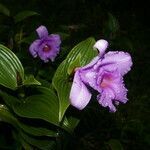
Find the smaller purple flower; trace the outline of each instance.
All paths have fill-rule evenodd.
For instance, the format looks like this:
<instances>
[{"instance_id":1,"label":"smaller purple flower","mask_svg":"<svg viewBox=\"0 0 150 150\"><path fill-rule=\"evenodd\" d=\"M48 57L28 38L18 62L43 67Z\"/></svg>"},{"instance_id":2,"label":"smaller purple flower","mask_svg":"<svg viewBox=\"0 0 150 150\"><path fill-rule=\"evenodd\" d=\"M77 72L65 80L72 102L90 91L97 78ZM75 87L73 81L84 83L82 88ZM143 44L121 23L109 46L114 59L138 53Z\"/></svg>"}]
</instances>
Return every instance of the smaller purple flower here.
<instances>
[{"instance_id":1,"label":"smaller purple flower","mask_svg":"<svg viewBox=\"0 0 150 150\"><path fill-rule=\"evenodd\" d=\"M108 42L104 40L100 40L95 43L94 48L98 49L100 53L99 54L98 56L93 59L90 63L83 67L79 68L75 70L75 74L73 82L70 93L70 101L73 106L81 110L88 104L91 98L91 94L87 87L88 86L92 87L94 89L100 93L97 95L97 99L99 103L100 104L104 107L109 107L110 111L115 112L116 110L115 104L116 105L117 105L121 102L122 103L126 103L127 101L127 89L126 89L124 84L123 77L131 68L132 64L132 60L130 55L129 54L124 52L112 51L105 54L105 51L108 46Z\"/></svg>"},{"instance_id":2,"label":"smaller purple flower","mask_svg":"<svg viewBox=\"0 0 150 150\"><path fill-rule=\"evenodd\" d=\"M60 41L60 36L57 34L52 34L48 35L48 32L46 27L42 25L43 26L38 27L36 30L37 33L39 37L40 38L36 40L30 45L29 50L31 54L34 58L38 56L41 57L39 58L45 62L45 63L49 61L49 59L52 61L54 61L55 58L59 52L60 48L61 40Z\"/></svg>"}]
</instances>

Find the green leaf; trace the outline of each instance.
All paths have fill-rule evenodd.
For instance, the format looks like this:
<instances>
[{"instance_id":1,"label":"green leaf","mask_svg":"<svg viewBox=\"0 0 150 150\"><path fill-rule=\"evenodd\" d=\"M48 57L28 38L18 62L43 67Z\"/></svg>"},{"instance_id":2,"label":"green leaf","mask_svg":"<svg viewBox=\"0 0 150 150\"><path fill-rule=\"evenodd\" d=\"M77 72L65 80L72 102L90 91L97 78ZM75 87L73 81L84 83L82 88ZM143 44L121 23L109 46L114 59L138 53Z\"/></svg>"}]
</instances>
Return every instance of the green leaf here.
<instances>
[{"instance_id":1,"label":"green leaf","mask_svg":"<svg viewBox=\"0 0 150 150\"><path fill-rule=\"evenodd\" d=\"M20 121L19 124L19 125L22 130L25 130L23 131L31 135L38 136L44 136L53 137L57 137L57 132L52 130L50 130L46 128L40 127L36 127L21 123Z\"/></svg>"},{"instance_id":2,"label":"green leaf","mask_svg":"<svg viewBox=\"0 0 150 150\"><path fill-rule=\"evenodd\" d=\"M9 112L8 108L4 105L0 104L0 121L6 122L14 126L14 127L18 127L18 123L16 118Z\"/></svg>"},{"instance_id":3,"label":"green leaf","mask_svg":"<svg viewBox=\"0 0 150 150\"><path fill-rule=\"evenodd\" d=\"M97 52L93 50L93 46L95 43L95 42L94 38L89 38L84 41L83 41L74 47L68 55L66 59L62 62L56 71L56 72L52 81L52 83L57 92L59 100L59 121L61 121L64 115L64 114L70 103L69 102L69 95L71 86L71 82L69 82L70 78L70 77L68 73L68 68L72 68L77 67L76 63L72 63L79 59L76 59L81 57L80 66L83 66L87 64L96 56ZM73 69L69 69L69 74L70 73L70 71Z\"/></svg>"},{"instance_id":4,"label":"green leaf","mask_svg":"<svg viewBox=\"0 0 150 150\"><path fill-rule=\"evenodd\" d=\"M33 136L30 136L22 132L21 131L21 135L24 140L28 143L40 149L41 150L54 150L55 144L55 142L53 140L49 139L43 139L41 138L39 139Z\"/></svg>"},{"instance_id":5,"label":"green leaf","mask_svg":"<svg viewBox=\"0 0 150 150\"><path fill-rule=\"evenodd\" d=\"M0 121L6 122L12 125L17 128L21 128L25 132L32 135L37 136L43 136L56 137L57 135L56 131L51 130L40 126L41 127L36 126L32 126L27 124L25 124L17 120L17 118L16 118L9 112L8 108L4 105L0 104ZM10 100L12 100L12 96L8 98L10 98ZM6 96L5 97L6 99Z\"/></svg>"},{"instance_id":6,"label":"green leaf","mask_svg":"<svg viewBox=\"0 0 150 150\"><path fill-rule=\"evenodd\" d=\"M15 54L10 50L4 46L2 45L0 45L0 85L4 85L3 86L11 89L14 90L19 86L24 79L24 71L23 67L21 63Z\"/></svg>"},{"instance_id":7,"label":"green leaf","mask_svg":"<svg viewBox=\"0 0 150 150\"><path fill-rule=\"evenodd\" d=\"M119 30L119 23L115 16L114 16L110 13L108 13L108 20L105 25L104 31L103 31L105 35L105 36L109 36L111 38L115 38L116 36L116 34Z\"/></svg>"},{"instance_id":8,"label":"green leaf","mask_svg":"<svg viewBox=\"0 0 150 150\"><path fill-rule=\"evenodd\" d=\"M2 4L0 4L0 13L1 13L7 16L10 16L10 12L8 8Z\"/></svg>"},{"instance_id":9,"label":"green leaf","mask_svg":"<svg viewBox=\"0 0 150 150\"><path fill-rule=\"evenodd\" d=\"M22 150L22 146L25 150L34 150L34 148L23 139L21 138L19 138L21 143L21 148L20 149L18 148L17 150ZM17 137L17 139L18 139L18 138ZM17 147L18 147L18 146L17 145Z\"/></svg>"},{"instance_id":10,"label":"green leaf","mask_svg":"<svg viewBox=\"0 0 150 150\"><path fill-rule=\"evenodd\" d=\"M123 150L123 148L120 142L121 141L119 141L115 139L110 139L108 142L108 144L111 150Z\"/></svg>"},{"instance_id":11,"label":"green leaf","mask_svg":"<svg viewBox=\"0 0 150 150\"><path fill-rule=\"evenodd\" d=\"M58 126L59 124L59 118L58 105L58 99L54 92L50 89L42 87L37 87L37 93L39 93L28 97L22 101L18 102L17 101L14 105L13 103L13 109L16 114L22 117L33 118L41 119L49 122L53 124Z\"/></svg>"},{"instance_id":12,"label":"green leaf","mask_svg":"<svg viewBox=\"0 0 150 150\"><path fill-rule=\"evenodd\" d=\"M3 99L7 106L10 106L8 107L12 108L13 104L20 101L19 100L19 99L2 91L1 89L0 91L0 95Z\"/></svg>"},{"instance_id":13,"label":"green leaf","mask_svg":"<svg viewBox=\"0 0 150 150\"><path fill-rule=\"evenodd\" d=\"M71 62L68 68L67 72L70 76L72 74L75 68L80 66L81 57L80 53L75 60Z\"/></svg>"},{"instance_id":14,"label":"green leaf","mask_svg":"<svg viewBox=\"0 0 150 150\"><path fill-rule=\"evenodd\" d=\"M16 23L23 21L23 20L28 18L32 16L35 16L40 15L40 14L34 11L31 11L28 10L20 12L15 16L14 17L15 24Z\"/></svg>"},{"instance_id":15,"label":"green leaf","mask_svg":"<svg viewBox=\"0 0 150 150\"><path fill-rule=\"evenodd\" d=\"M64 119L62 127L67 131L68 131L72 133L78 124L80 120L76 118L72 117L67 117L69 118L64 117L66 118Z\"/></svg>"},{"instance_id":16,"label":"green leaf","mask_svg":"<svg viewBox=\"0 0 150 150\"><path fill-rule=\"evenodd\" d=\"M109 28L111 32L115 32L118 31L119 27L119 25L118 20L114 17L116 16L114 16L110 13L108 13L109 20L108 21L108 28Z\"/></svg>"},{"instance_id":17,"label":"green leaf","mask_svg":"<svg viewBox=\"0 0 150 150\"><path fill-rule=\"evenodd\" d=\"M23 84L26 85L41 85L41 83L35 79L33 75L28 75L30 76L26 76L26 77Z\"/></svg>"}]
</instances>

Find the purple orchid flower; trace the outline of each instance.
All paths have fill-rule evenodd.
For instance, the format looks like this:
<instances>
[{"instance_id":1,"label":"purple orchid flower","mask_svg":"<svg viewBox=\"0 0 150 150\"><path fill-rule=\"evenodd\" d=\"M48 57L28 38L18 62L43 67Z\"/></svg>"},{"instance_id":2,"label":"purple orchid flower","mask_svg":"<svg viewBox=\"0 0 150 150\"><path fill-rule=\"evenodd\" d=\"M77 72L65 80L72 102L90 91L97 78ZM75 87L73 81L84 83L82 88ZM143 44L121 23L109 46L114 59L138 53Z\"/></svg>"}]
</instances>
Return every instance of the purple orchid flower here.
<instances>
[{"instance_id":1,"label":"purple orchid flower","mask_svg":"<svg viewBox=\"0 0 150 150\"><path fill-rule=\"evenodd\" d=\"M132 62L131 57L128 53L115 51L111 51L105 54L105 50L106 50L108 46L108 42L104 40L100 40L95 43L94 48L98 49L100 53L99 54L99 55L92 60L89 64L83 67L79 68L76 68L73 82L70 93L70 101L71 105L72 105L80 110L82 110L89 102L92 96L87 86L89 86L99 92L97 99L99 103L100 104L104 107L109 107L109 108L111 112L115 112L116 110L115 104L117 106L120 102L125 103L127 102L127 90L124 85L123 77L130 69L132 65Z\"/></svg>"},{"instance_id":2,"label":"purple orchid flower","mask_svg":"<svg viewBox=\"0 0 150 150\"><path fill-rule=\"evenodd\" d=\"M57 34L52 34L48 35L48 32L46 27L42 25L43 26L38 27L36 30L37 33L39 37L40 38L36 40L30 45L29 50L31 54L34 58L38 56L41 57L39 58L45 62L48 62L49 60L54 61L55 58L59 52L60 48L61 40L60 41L60 36Z\"/></svg>"}]
</instances>

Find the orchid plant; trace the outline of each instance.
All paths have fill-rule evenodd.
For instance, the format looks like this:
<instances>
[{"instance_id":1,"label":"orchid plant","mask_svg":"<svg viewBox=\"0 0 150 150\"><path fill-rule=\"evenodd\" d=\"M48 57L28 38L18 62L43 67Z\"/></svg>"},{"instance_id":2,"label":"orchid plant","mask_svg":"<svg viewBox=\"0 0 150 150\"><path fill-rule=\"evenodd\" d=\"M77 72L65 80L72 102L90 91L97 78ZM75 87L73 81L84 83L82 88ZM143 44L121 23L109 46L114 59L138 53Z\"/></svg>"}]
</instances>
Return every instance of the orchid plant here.
<instances>
[{"instance_id":1,"label":"orchid plant","mask_svg":"<svg viewBox=\"0 0 150 150\"><path fill-rule=\"evenodd\" d=\"M127 90L124 85L123 76L129 72L133 63L129 53L121 51L110 51L106 53L105 52L108 47L108 42L103 39L97 41L93 38L88 38L74 47L55 71L53 78L48 87L41 83L32 75L29 76L25 74L24 68L18 57L9 49L1 44L0 47L0 95L2 98L3 102L0 106L0 118L1 120L10 124L14 127L14 133L13 131L14 138L18 141L19 145L25 149L40 149L44 150L57 149L65 149L65 143L62 147L63 140L66 135L73 135L74 130L78 124L80 120L72 115L67 113L68 109L77 108L77 111L84 109L92 98L93 92L97 92L97 99L100 105L104 107L109 108L110 112L115 112L118 104L127 102ZM31 43L28 51L33 57L33 59L40 60L48 65L52 65L49 62L55 63L55 59L61 51L61 37L57 34L48 34L48 31L46 27L42 25L36 29L39 38ZM82 111L78 112L82 114Z\"/></svg>"},{"instance_id":2,"label":"orchid plant","mask_svg":"<svg viewBox=\"0 0 150 150\"><path fill-rule=\"evenodd\" d=\"M104 107L109 107L110 111L115 112L116 110L115 105L114 107L113 102L118 105L120 103L118 102L126 103L127 101L127 90L124 85L123 81L123 77L130 69L132 65L132 62L131 57L128 53L115 51L114 52L112 51L105 54L105 51L108 46L108 42L104 40L100 40L95 43L94 48L97 48L99 52L98 56L93 59L89 64L80 68L76 69L74 78L73 83L70 94L71 104L81 110L82 109L86 106L91 98L91 94L88 89L87 86L89 86L98 91L99 93L97 97L99 103Z\"/></svg>"}]
</instances>

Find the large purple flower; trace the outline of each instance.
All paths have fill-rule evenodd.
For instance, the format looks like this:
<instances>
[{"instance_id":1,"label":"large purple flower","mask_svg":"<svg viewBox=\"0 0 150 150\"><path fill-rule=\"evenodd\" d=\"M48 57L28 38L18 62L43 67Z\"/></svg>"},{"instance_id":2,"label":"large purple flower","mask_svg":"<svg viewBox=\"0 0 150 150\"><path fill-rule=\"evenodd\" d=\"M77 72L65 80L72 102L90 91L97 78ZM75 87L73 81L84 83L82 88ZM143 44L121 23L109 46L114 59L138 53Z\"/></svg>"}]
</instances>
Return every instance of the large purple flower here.
<instances>
[{"instance_id":1,"label":"large purple flower","mask_svg":"<svg viewBox=\"0 0 150 150\"><path fill-rule=\"evenodd\" d=\"M41 57L39 58L45 62L48 62L49 60L54 61L55 58L59 52L60 48L61 40L60 41L60 36L57 34L52 34L48 35L48 32L46 27L45 26L41 26L37 28L36 31L39 37L40 38L36 40L30 45L29 50L32 55L34 58L38 56Z\"/></svg>"},{"instance_id":2,"label":"large purple flower","mask_svg":"<svg viewBox=\"0 0 150 150\"><path fill-rule=\"evenodd\" d=\"M108 42L104 40L100 40L95 43L94 48L98 49L99 51L99 55L92 60L89 64L83 67L76 69L74 78L70 94L70 101L73 106L81 110L82 109L88 104L91 98L91 94L87 87L89 86L99 92L98 96L97 97L98 102L104 107L109 107L110 111L115 112L117 108L114 106L119 104L119 102L126 103L127 101L127 90L124 85L123 77L130 69L132 65L132 62L131 57L128 53L115 51L111 51L105 54L105 51L108 46Z\"/></svg>"}]
</instances>

